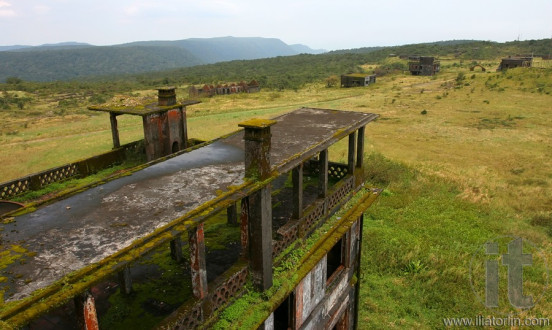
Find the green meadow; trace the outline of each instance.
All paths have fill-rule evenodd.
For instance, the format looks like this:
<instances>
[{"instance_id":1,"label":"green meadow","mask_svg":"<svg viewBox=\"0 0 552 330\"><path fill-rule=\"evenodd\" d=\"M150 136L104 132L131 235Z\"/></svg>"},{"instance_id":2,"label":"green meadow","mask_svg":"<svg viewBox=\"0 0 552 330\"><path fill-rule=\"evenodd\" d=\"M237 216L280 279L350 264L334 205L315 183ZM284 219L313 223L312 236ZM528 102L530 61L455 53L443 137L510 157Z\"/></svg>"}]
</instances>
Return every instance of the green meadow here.
<instances>
[{"instance_id":1,"label":"green meadow","mask_svg":"<svg viewBox=\"0 0 552 330\"><path fill-rule=\"evenodd\" d=\"M376 83L367 87L351 88L327 87L324 81L308 84L296 90L263 90L259 93L203 98L201 104L188 107L189 137L208 140L238 129L238 123L248 118L270 118L301 107L311 107L377 113L380 117L366 127L366 165L367 184L385 189L378 200L365 215L363 238L359 327L364 329L399 328L444 328L443 318L508 317L552 317L552 295L548 283L547 262L552 254L552 94L552 68L519 68L497 73L498 60L481 62L488 71L470 71L471 62L443 58L441 62L441 72L433 77L412 76L400 71L378 77ZM8 95L31 99L23 109L0 110L0 182L107 151L112 147L108 115L86 110L86 102L59 106L60 94L43 97L24 92L8 91ZM521 237L525 240L524 253L532 255L533 264L523 267L523 293L533 297L534 307L523 310L512 308L508 301L507 282L507 267L499 263L499 304L497 308L485 308L485 260L495 258L481 253L484 242L500 237L500 254L506 254L508 240L503 237ZM139 139L143 135L140 117L120 116L119 127L122 144ZM346 142L330 149L330 159L346 161ZM154 96L156 90L140 90L115 98ZM178 85L177 97L187 98L187 85ZM368 71L375 69L376 65L368 64L362 67Z\"/></svg>"}]
</instances>

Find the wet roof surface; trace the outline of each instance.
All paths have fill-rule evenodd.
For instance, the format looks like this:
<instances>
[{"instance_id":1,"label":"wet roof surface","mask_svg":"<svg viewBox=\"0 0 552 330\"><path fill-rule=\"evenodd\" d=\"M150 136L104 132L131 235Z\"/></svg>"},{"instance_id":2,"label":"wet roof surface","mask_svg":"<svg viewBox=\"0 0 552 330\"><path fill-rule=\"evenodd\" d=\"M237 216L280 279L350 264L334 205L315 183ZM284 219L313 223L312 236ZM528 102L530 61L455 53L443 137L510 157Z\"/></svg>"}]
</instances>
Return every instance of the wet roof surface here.
<instances>
[{"instance_id":1,"label":"wet roof surface","mask_svg":"<svg viewBox=\"0 0 552 330\"><path fill-rule=\"evenodd\" d=\"M25 297L35 290L51 284L69 273L101 260L130 245L134 241L151 233L156 229L185 214L217 196L222 191L243 183L244 169L243 130L230 136L203 147L140 170L132 174L90 189L43 207L31 213L16 217L14 222L2 225L1 238L3 250L15 244L33 252L34 256L26 257L26 263L16 262L1 272L10 280L0 284L0 290L5 289L6 300L17 300ZM302 108L274 119L279 122L271 127L272 139L271 160L273 168L281 172L286 172L318 152L377 117L373 114Z\"/></svg>"}]
</instances>

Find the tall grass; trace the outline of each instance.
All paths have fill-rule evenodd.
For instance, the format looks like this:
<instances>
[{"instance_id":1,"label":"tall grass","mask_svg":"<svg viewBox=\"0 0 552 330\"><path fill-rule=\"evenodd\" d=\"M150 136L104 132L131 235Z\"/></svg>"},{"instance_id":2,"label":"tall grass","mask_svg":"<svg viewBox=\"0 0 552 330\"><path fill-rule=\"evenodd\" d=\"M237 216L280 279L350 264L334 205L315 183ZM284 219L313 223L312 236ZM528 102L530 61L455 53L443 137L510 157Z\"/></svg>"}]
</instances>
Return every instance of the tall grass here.
<instances>
[{"instance_id":1,"label":"tall grass","mask_svg":"<svg viewBox=\"0 0 552 330\"><path fill-rule=\"evenodd\" d=\"M473 257L483 243L496 237L507 235L528 238L548 256L552 251L547 234L537 230L526 223L510 216L506 211L460 199L458 187L441 178L426 174L405 165L387 159L380 154L373 154L366 160L370 167L367 173L371 183L386 187L378 202L366 214L364 225L364 241L362 249L362 268L359 324L365 329L398 328L443 328L443 318L489 316L503 317L504 310L495 311L486 308L481 302L481 293L472 290L472 282L484 283L484 274L470 272ZM524 278L525 294L531 294L536 298L545 291L545 295L534 308L526 312L506 310L525 317L551 317L552 311L551 295L542 276L544 267L536 274L530 274L525 266ZM507 288L506 271L502 269L501 288ZM507 294L501 294L502 304L506 305ZM533 255L536 263L538 255Z\"/></svg>"}]
</instances>

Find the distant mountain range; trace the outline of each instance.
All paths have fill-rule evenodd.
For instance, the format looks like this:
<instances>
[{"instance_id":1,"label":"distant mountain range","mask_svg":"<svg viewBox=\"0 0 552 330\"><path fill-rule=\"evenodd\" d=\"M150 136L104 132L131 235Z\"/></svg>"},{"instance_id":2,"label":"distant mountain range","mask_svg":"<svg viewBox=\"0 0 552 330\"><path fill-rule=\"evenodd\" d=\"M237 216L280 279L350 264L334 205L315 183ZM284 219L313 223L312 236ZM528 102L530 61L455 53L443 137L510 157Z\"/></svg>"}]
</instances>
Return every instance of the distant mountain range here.
<instances>
[{"instance_id":1,"label":"distant mountain range","mask_svg":"<svg viewBox=\"0 0 552 330\"><path fill-rule=\"evenodd\" d=\"M76 79L91 76L137 73L170 69L235 60L246 60L295 55L303 53L312 54L318 54L326 52L325 50L314 50L302 44L288 45L276 38L249 37L245 38L231 37L220 37L218 38L196 38L173 41L142 41L110 46L96 46L84 43L72 42L34 46L17 45L9 46L0 46L0 81L4 81L8 77L16 77L30 81L48 81Z\"/></svg>"}]
</instances>

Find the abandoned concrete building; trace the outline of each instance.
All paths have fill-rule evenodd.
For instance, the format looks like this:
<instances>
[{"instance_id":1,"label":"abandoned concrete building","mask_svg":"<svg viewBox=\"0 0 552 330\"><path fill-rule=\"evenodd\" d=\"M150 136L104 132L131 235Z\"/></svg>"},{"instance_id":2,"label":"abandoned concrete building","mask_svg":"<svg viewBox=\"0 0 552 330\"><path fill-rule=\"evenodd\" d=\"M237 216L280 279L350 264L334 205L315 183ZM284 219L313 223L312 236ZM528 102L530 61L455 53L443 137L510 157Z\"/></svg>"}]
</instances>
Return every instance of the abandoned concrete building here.
<instances>
[{"instance_id":1,"label":"abandoned concrete building","mask_svg":"<svg viewBox=\"0 0 552 330\"><path fill-rule=\"evenodd\" d=\"M120 148L120 140L118 128L117 117L125 114L141 116L143 124L145 149L147 160L150 161L187 148L188 146L186 111L186 106L201 103L198 101L188 101L181 103L177 103L176 96L176 92L174 87L158 88L158 101L149 104L134 106L123 107L117 106L101 106L89 107L89 110L108 112L110 115L110 121L114 148Z\"/></svg>"},{"instance_id":2,"label":"abandoned concrete building","mask_svg":"<svg viewBox=\"0 0 552 330\"><path fill-rule=\"evenodd\" d=\"M510 57L506 58L503 58L498 68L497 67L497 71L501 71L513 68L522 67L531 67L532 65L533 58L531 57Z\"/></svg>"},{"instance_id":3,"label":"abandoned concrete building","mask_svg":"<svg viewBox=\"0 0 552 330\"><path fill-rule=\"evenodd\" d=\"M366 125L376 118L376 114L302 107L272 119L252 119L239 124L241 129L215 140L198 144L186 143L184 105L172 104L172 90L161 89L157 106L141 108L147 144L158 144L148 162L111 178L56 195L49 200L31 204L2 216L2 257L0 289L3 297L0 319L0 328L21 327L28 329L71 329L77 324L84 329L132 328L185 329L218 327L248 329L356 329L359 292L363 215L381 191L364 185L364 160ZM18 187L29 189L29 181L47 181L45 171L38 180L31 176L0 185L5 198ZM95 108L110 113L115 153L125 146L117 146L115 115L138 113ZM346 160L340 163L335 148L340 140L344 141ZM72 170L77 173L86 165L76 163ZM127 151L146 153L145 149L135 148ZM166 149L177 141L179 147ZM166 150L177 151L164 156Z\"/></svg>"},{"instance_id":4,"label":"abandoned concrete building","mask_svg":"<svg viewBox=\"0 0 552 330\"><path fill-rule=\"evenodd\" d=\"M346 88L350 87L367 86L376 82L376 75L368 75L360 73L351 73L353 74L349 74L341 75L341 87L345 87Z\"/></svg>"},{"instance_id":5,"label":"abandoned concrete building","mask_svg":"<svg viewBox=\"0 0 552 330\"><path fill-rule=\"evenodd\" d=\"M246 83L242 81L238 83L223 84L218 84L217 86L205 84L203 87L199 87L191 86L189 89L189 97L201 97L219 95L223 95L239 93L252 93L259 92L260 88L259 83L255 80L250 81L252 82Z\"/></svg>"},{"instance_id":6,"label":"abandoned concrete building","mask_svg":"<svg viewBox=\"0 0 552 330\"><path fill-rule=\"evenodd\" d=\"M419 56L421 57L409 57L410 60L408 64L409 66L409 70L413 76L414 75L430 76L434 75L440 71L440 62L433 57Z\"/></svg>"}]
</instances>

